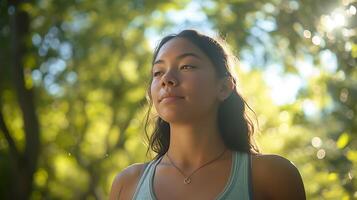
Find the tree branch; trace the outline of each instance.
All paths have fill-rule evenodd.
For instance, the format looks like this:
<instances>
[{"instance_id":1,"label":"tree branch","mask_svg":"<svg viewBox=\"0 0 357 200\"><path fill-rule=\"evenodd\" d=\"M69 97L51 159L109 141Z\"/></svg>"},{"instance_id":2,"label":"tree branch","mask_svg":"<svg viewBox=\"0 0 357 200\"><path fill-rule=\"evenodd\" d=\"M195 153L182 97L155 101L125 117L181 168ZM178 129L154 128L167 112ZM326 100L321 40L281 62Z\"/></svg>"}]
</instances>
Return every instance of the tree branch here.
<instances>
[{"instance_id":1,"label":"tree branch","mask_svg":"<svg viewBox=\"0 0 357 200\"><path fill-rule=\"evenodd\" d=\"M9 146L10 152L10 153L14 158L18 159L20 156L19 152L13 139L10 134L10 132L6 125L2 112L1 107L0 109L0 127L1 131L5 137L6 140Z\"/></svg>"}]
</instances>

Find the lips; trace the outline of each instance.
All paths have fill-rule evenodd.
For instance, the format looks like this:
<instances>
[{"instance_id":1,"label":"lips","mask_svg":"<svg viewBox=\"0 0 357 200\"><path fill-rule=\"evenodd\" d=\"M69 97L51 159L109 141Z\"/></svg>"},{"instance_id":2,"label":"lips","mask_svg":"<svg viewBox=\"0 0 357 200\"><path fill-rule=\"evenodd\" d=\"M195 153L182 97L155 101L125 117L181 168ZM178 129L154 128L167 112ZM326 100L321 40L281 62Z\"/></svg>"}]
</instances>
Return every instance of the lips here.
<instances>
[{"instance_id":1,"label":"lips","mask_svg":"<svg viewBox=\"0 0 357 200\"><path fill-rule=\"evenodd\" d=\"M173 102L177 100L184 99L184 97L176 95L170 94L166 94L162 96L159 100L159 102Z\"/></svg>"}]
</instances>

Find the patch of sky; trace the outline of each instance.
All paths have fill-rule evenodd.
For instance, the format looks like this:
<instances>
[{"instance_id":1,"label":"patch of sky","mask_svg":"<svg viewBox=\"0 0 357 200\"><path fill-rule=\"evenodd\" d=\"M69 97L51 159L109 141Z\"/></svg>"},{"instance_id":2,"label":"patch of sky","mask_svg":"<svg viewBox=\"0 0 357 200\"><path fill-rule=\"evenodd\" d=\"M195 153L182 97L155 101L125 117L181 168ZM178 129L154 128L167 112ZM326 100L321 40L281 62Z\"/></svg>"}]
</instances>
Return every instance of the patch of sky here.
<instances>
[{"instance_id":1,"label":"patch of sky","mask_svg":"<svg viewBox=\"0 0 357 200\"><path fill-rule=\"evenodd\" d=\"M320 72L318 68L313 65L313 57L310 55L306 55L308 54L304 55L304 59L297 59L295 63L296 68L300 76L304 78L304 79L308 79L308 78L317 76Z\"/></svg>"},{"instance_id":2,"label":"patch of sky","mask_svg":"<svg viewBox=\"0 0 357 200\"><path fill-rule=\"evenodd\" d=\"M44 74L48 72L48 66L47 62L45 62L41 64L39 68L42 73Z\"/></svg>"},{"instance_id":3,"label":"patch of sky","mask_svg":"<svg viewBox=\"0 0 357 200\"><path fill-rule=\"evenodd\" d=\"M57 37L58 33L59 35L59 30L56 26L52 26L49 31L48 34L49 37L54 38L52 37Z\"/></svg>"},{"instance_id":4,"label":"patch of sky","mask_svg":"<svg viewBox=\"0 0 357 200\"><path fill-rule=\"evenodd\" d=\"M169 18L171 20L176 23L181 23L188 20L194 22L200 22L208 19L207 18L207 17L203 11L201 6L198 2L194 1L191 1L184 10L171 10L166 13L166 14Z\"/></svg>"},{"instance_id":5,"label":"patch of sky","mask_svg":"<svg viewBox=\"0 0 357 200\"><path fill-rule=\"evenodd\" d=\"M275 19L271 17L270 17L266 19L257 19L256 22L256 26L267 32L270 32L276 30L277 26ZM251 31L256 31L254 30L253 30Z\"/></svg>"},{"instance_id":6,"label":"patch of sky","mask_svg":"<svg viewBox=\"0 0 357 200\"><path fill-rule=\"evenodd\" d=\"M50 93L49 94L56 96L62 96L64 92L62 87L61 87L57 84L55 83L53 83L47 86L47 85L45 86L46 90Z\"/></svg>"},{"instance_id":7,"label":"patch of sky","mask_svg":"<svg viewBox=\"0 0 357 200\"><path fill-rule=\"evenodd\" d=\"M247 72L251 71L252 68L251 63L255 62L254 61L254 57L251 50L247 48L245 48L241 50L240 55L241 60L240 61L240 65L241 63L240 67L243 71Z\"/></svg>"},{"instance_id":8,"label":"patch of sky","mask_svg":"<svg viewBox=\"0 0 357 200\"><path fill-rule=\"evenodd\" d=\"M263 76L264 78L265 83L266 82L270 89L270 94L272 99L275 104L279 105L290 104L294 102L298 93L299 89L303 86L304 82L304 80L297 75L293 74L284 74L282 71L282 66L278 64L270 64L266 69Z\"/></svg>"},{"instance_id":9,"label":"patch of sky","mask_svg":"<svg viewBox=\"0 0 357 200\"><path fill-rule=\"evenodd\" d=\"M330 73L335 73L337 69L338 63L337 64L337 59L336 55L329 50L324 50L320 52L319 57L320 55L321 65L322 69L323 69Z\"/></svg>"},{"instance_id":10,"label":"patch of sky","mask_svg":"<svg viewBox=\"0 0 357 200\"><path fill-rule=\"evenodd\" d=\"M72 50L72 46L70 42L62 42L59 46L59 55L62 59L67 60L71 58L73 53Z\"/></svg>"},{"instance_id":11,"label":"patch of sky","mask_svg":"<svg viewBox=\"0 0 357 200\"><path fill-rule=\"evenodd\" d=\"M35 46L39 46L38 53L41 56L46 56L50 48L54 50L57 50L60 45L60 40L58 39L59 29L55 26L54 26L49 29L49 30L43 38L43 40L39 34L34 34L32 38L32 41Z\"/></svg>"},{"instance_id":12,"label":"patch of sky","mask_svg":"<svg viewBox=\"0 0 357 200\"><path fill-rule=\"evenodd\" d=\"M149 38L150 46L153 50L156 47L161 38L169 34L177 33L184 29L195 29L206 34L213 36L215 33L213 30L213 25L208 21L205 13L203 12L202 7L198 1L191 1L186 7L185 9L181 10L170 10L164 13L157 11L153 12L152 17L157 18L163 17L167 20L173 23L174 26L168 28L161 32L154 29L150 29L145 30L145 37Z\"/></svg>"},{"instance_id":13,"label":"patch of sky","mask_svg":"<svg viewBox=\"0 0 357 200\"><path fill-rule=\"evenodd\" d=\"M61 29L64 31L69 31L74 32L76 33L81 31L84 29L88 28L90 25L90 18L88 13L82 12L73 12L70 14L72 19L71 21L66 21L61 24Z\"/></svg>"},{"instance_id":14,"label":"patch of sky","mask_svg":"<svg viewBox=\"0 0 357 200\"><path fill-rule=\"evenodd\" d=\"M75 83L77 80L77 73L72 71L73 72L69 72L66 76L66 81L71 84Z\"/></svg>"},{"instance_id":15,"label":"patch of sky","mask_svg":"<svg viewBox=\"0 0 357 200\"><path fill-rule=\"evenodd\" d=\"M34 70L33 70L31 74L33 82L34 82L34 84L38 86L41 82L42 80L42 74L40 70L36 69Z\"/></svg>"},{"instance_id":16,"label":"patch of sky","mask_svg":"<svg viewBox=\"0 0 357 200\"><path fill-rule=\"evenodd\" d=\"M213 9L217 6L217 2L216 1L208 0L197 0L196 3L201 5L203 7L209 9Z\"/></svg>"},{"instance_id":17,"label":"patch of sky","mask_svg":"<svg viewBox=\"0 0 357 200\"><path fill-rule=\"evenodd\" d=\"M58 38L55 38L51 41L50 46L53 50L57 50L60 44L60 42Z\"/></svg>"},{"instance_id":18,"label":"patch of sky","mask_svg":"<svg viewBox=\"0 0 357 200\"><path fill-rule=\"evenodd\" d=\"M40 67L40 71L44 74L50 74L54 76L56 76L62 72L66 69L66 63L63 59L57 58L51 58L46 61L47 62L42 63Z\"/></svg>"},{"instance_id":19,"label":"patch of sky","mask_svg":"<svg viewBox=\"0 0 357 200\"><path fill-rule=\"evenodd\" d=\"M38 50L38 54L42 57L47 55L48 49L49 48L43 47L41 46Z\"/></svg>"},{"instance_id":20,"label":"patch of sky","mask_svg":"<svg viewBox=\"0 0 357 200\"><path fill-rule=\"evenodd\" d=\"M47 46L47 50L50 47L54 49L57 49L54 47L58 47L59 43L59 41L57 38L57 35L58 37L58 32L59 32L57 27L51 27L47 34L46 34L44 38L43 45ZM56 41L55 42L56 38L58 40ZM54 46L53 43L56 43Z\"/></svg>"},{"instance_id":21,"label":"patch of sky","mask_svg":"<svg viewBox=\"0 0 357 200\"><path fill-rule=\"evenodd\" d=\"M63 90L61 86L60 85L56 83L56 76L53 74L49 73L45 75L43 80L44 86L44 87L49 94L57 96L61 96L63 94Z\"/></svg>"},{"instance_id":22,"label":"patch of sky","mask_svg":"<svg viewBox=\"0 0 357 200\"><path fill-rule=\"evenodd\" d=\"M255 25L249 30L250 34L247 38L247 43L250 47L249 51L244 51L243 54L244 59L247 58L253 67L258 67L263 68L271 63L275 63L276 52L274 50L273 43L268 31L273 31L276 27L275 22L270 23L269 20L263 19L264 16L260 16L260 19L255 20ZM262 15L262 13L258 14Z\"/></svg>"},{"instance_id":23,"label":"patch of sky","mask_svg":"<svg viewBox=\"0 0 357 200\"><path fill-rule=\"evenodd\" d=\"M256 67L261 67L261 68L265 67L266 64L265 55L267 51L267 50L263 44L258 41L256 37L250 36L248 36L247 41L248 43L251 47L251 49L246 49L246 50L242 52L242 58L251 64L251 66Z\"/></svg>"},{"instance_id":24,"label":"patch of sky","mask_svg":"<svg viewBox=\"0 0 357 200\"><path fill-rule=\"evenodd\" d=\"M150 47L151 50L153 51L156 46L157 46L160 41L161 37L157 30L154 28L146 28L144 34L145 36L148 40Z\"/></svg>"},{"instance_id":25,"label":"patch of sky","mask_svg":"<svg viewBox=\"0 0 357 200\"><path fill-rule=\"evenodd\" d=\"M66 66L66 64L64 60L60 59L54 59L50 61L49 66L49 73L54 74L52 75L57 75L65 70Z\"/></svg>"},{"instance_id":26,"label":"patch of sky","mask_svg":"<svg viewBox=\"0 0 357 200\"><path fill-rule=\"evenodd\" d=\"M307 116L309 118L313 118L317 116L319 114L319 110L317 106L314 102L315 101L309 100L311 99L307 99L303 101L302 105L302 109L306 117Z\"/></svg>"},{"instance_id":27,"label":"patch of sky","mask_svg":"<svg viewBox=\"0 0 357 200\"><path fill-rule=\"evenodd\" d=\"M52 74L46 74L44 78L44 85L47 89L49 86L49 85L53 84L55 80L55 76Z\"/></svg>"},{"instance_id":28,"label":"patch of sky","mask_svg":"<svg viewBox=\"0 0 357 200\"><path fill-rule=\"evenodd\" d=\"M33 45L37 46L37 47L41 44L42 40L41 36L37 33L35 33L32 37L32 41Z\"/></svg>"},{"instance_id":29,"label":"patch of sky","mask_svg":"<svg viewBox=\"0 0 357 200\"><path fill-rule=\"evenodd\" d=\"M256 40L252 42L254 45L255 41L266 44L270 42L271 41L270 36L267 30L263 29L266 28L268 29L268 25L262 25L265 24L269 23L265 20L257 20L257 25L254 26L249 30L250 34L256 38ZM267 26L263 28L258 25L265 26ZM274 26L273 28L275 28Z\"/></svg>"},{"instance_id":30,"label":"patch of sky","mask_svg":"<svg viewBox=\"0 0 357 200\"><path fill-rule=\"evenodd\" d=\"M33 79L35 83L39 84L43 77L43 84L48 93L52 95L59 96L63 94L63 90L61 86L57 83L56 82L57 77L66 70L67 65L66 64L65 60L64 60L60 58L49 58L46 62L42 63L38 70L34 70L32 73L32 79ZM71 77L69 82L72 81L74 82L76 79L76 77Z\"/></svg>"}]
</instances>

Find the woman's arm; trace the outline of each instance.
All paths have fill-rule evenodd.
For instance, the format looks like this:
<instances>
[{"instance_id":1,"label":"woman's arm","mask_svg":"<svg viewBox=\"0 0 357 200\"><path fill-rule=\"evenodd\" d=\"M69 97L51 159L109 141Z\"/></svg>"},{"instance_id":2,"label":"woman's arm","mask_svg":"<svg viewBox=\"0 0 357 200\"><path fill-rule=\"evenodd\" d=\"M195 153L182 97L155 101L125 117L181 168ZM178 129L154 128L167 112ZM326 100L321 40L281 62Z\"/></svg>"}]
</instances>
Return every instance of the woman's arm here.
<instances>
[{"instance_id":1,"label":"woman's arm","mask_svg":"<svg viewBox=\"0 0 357 200\"><path fill-rule=\"evenodd\" d=\"M141 164L137 163L132 165L131 165L125 169L120 173L116 176L112 184L111 190L109 195L109 199L112 200L127 199L131 199L134 193L141 174L143 170L144 164Z\"/></svg>"},{"instance_id":2,"label":"woman's arm","mask_svg":"<svg viewBox=\"0 0 357 200\"><path fill-rule=\"evenodd\" d=\"M124 183L123 178L124 180L123 175L123 173L121 173L117 175L114 180L112 184L111 191L110 189L109 199L112 200L118 200L119 198L120 193L122 189L123 181Z\"/></svg>"},{"instance_id":3,"label":"woman's arm","mask_svg":"<svg viewBox=\"0 0 357 200\"><path fill-rule=\"evenodd\" d=\"M276 155L260 155L258 156L253 156L253 179L256 183L253 185L258 185L260 188L259 192L263 192L266 194L258 194L258 196L264 196L272 200L284 199L295 200L304 200L306 199L304 187L302 179L298 170L293 163L286 159L280 156Z\"/></svg>"}]
</instances>

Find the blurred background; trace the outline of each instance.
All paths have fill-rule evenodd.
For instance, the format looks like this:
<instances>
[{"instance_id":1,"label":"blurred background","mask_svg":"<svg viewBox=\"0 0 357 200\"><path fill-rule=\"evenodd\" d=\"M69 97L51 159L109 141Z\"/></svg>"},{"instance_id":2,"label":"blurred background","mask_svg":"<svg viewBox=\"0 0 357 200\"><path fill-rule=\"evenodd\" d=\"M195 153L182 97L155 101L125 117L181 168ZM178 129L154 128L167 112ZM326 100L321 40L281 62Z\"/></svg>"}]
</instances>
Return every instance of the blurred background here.
<instances>
[{"instance_id":1,"label":"blurred background","mask_svg":"<svg viewBox=\"0 0 357 200\"><path fill-rule=\"evenodd\" d=\"M132 163L149 161L151 157L146 157L145 133L143 128L144 116L147 110L145 94L149 79L153 49L163 36L188 28L196 29L211 36L222 35L241 62L236 68L239 89L257 114L260 126L256 138L263 153L272 153L282 155L294 163L302 175L308 199L357 199L357 139L357 27L357 0L191 0L116 0L98 0L94 1L76 0L1 0L0 5L0 199L106 199L115 175Z\"/></svg>"}]
</instances>

